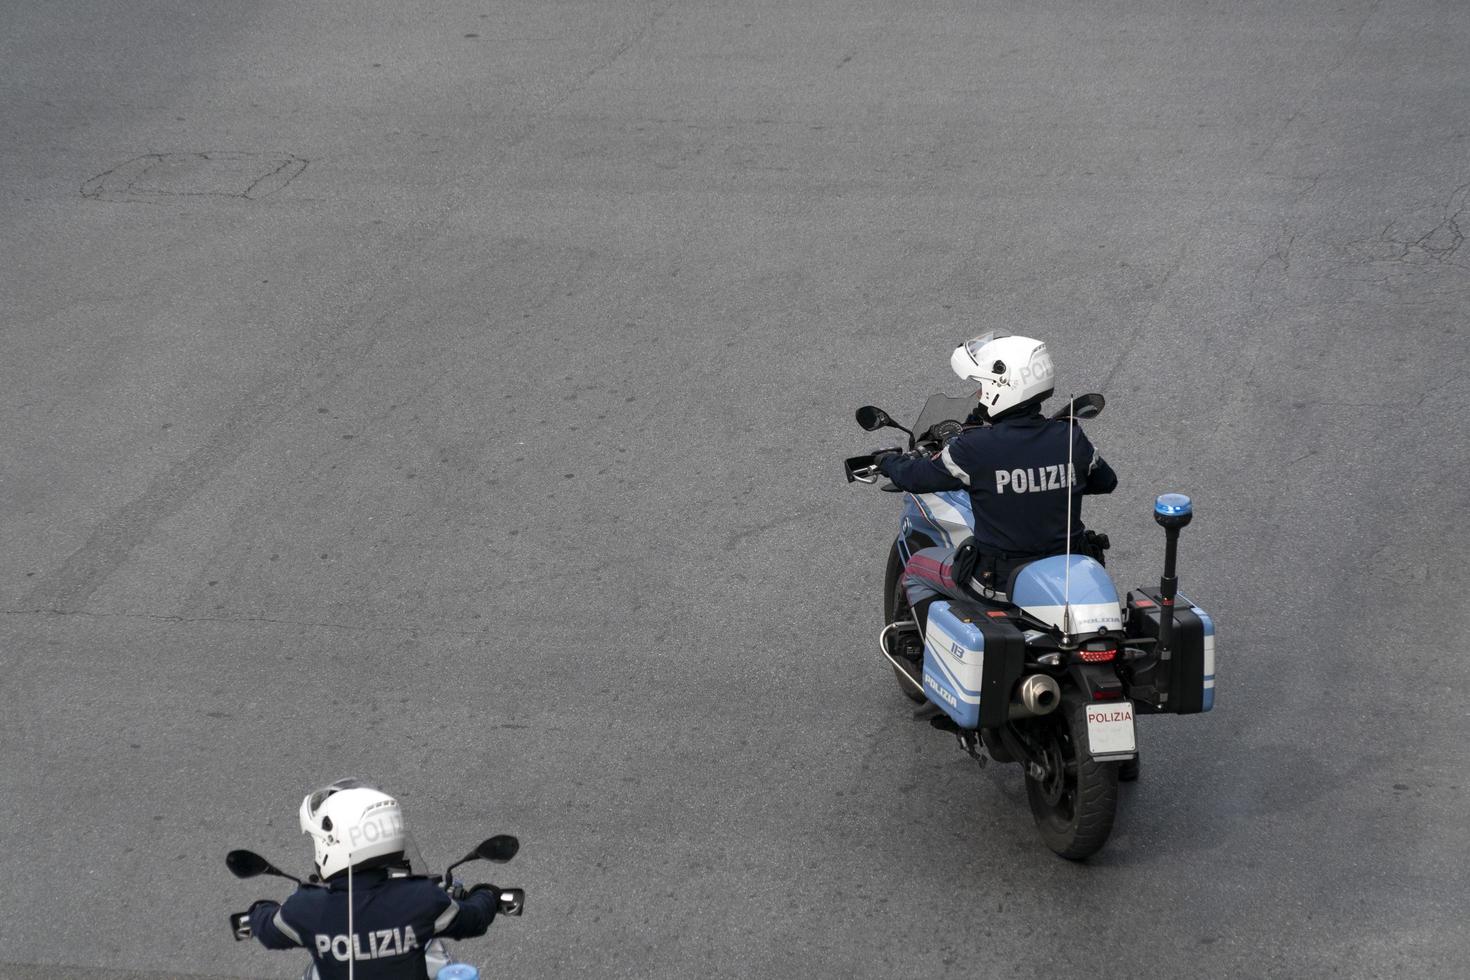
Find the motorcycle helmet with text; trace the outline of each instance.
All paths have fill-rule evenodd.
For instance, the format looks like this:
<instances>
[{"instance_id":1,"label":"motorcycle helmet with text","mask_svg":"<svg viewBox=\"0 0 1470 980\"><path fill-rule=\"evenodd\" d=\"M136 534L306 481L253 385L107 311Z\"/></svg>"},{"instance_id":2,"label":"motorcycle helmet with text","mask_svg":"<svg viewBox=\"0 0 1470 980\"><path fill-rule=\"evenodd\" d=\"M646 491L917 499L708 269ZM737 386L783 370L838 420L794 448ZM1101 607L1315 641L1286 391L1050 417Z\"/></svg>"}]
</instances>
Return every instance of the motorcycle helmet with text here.
<instances>
[{"instance_id":1,"label":"motorcycle helmet with text","mask_svg":"<svg viewBox=\"0 0 1470 980\"><path fill-rule=\"evenodd\" d=\"M343 779L310 793L303 799L300 809L300 829L313 839L318 874L324 881L350 868L379 867L403 861L407 836L398 801L362 779Z\"/></svg>"},{"instance_id":2,"label":"motorcycle helmet with text","mask_svg":"<svg viewBox=\"0 0 1470 980\"><path fill-rule=\"evenodd\" d=\"M979 383L975 394L983 416L993 419L1005 412L1029 402L1039 402L1052 394L1054 386L1054 367L1045 344L1032 338L989 332L959 345L951 355L951 367L960 378Z\"/></svg>"}]
</instances>

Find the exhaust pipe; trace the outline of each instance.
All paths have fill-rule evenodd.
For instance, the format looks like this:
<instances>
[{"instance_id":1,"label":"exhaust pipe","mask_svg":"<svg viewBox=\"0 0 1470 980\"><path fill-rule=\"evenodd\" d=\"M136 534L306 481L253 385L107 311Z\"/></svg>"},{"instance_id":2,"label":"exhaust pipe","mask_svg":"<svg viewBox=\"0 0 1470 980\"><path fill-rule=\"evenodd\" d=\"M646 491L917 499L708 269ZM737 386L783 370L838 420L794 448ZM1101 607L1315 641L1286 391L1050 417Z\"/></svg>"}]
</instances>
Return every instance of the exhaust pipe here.
<instances>
[{"instance_id":1,"label":"exhaust pipe","mask_svg":"<svg viewBox=\"0 0 1470 980\"><path fill-rule=\"evenodd\" d=\"M1060 703L1060 688L1056 681L1048 674L1032 674L1021 681L1010 706L1009 717L1013 719L1044 715L1053 711Z\"/></svg>"}]
</instances>

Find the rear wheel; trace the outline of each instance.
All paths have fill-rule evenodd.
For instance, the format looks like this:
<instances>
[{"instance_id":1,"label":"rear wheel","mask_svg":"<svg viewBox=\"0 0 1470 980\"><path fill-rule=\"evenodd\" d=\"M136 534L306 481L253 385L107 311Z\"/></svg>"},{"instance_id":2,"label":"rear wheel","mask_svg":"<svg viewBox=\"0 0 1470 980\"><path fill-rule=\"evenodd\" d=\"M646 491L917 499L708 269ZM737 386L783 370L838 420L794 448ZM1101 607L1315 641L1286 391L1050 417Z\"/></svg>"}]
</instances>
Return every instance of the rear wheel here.
<instances>
[{"instance_id":1,"label":"rear wheel","mask_svg":"<svg viewBox=\"0 0 1470 980\"><path fill-rule=\"evenodd\" d=\"M1098 851L1109 838L1115 818L1118 792L1118 763L1094 763L1086 753L1087 737L1084 705L1065 701L1055 712L1030 723L1034 743L1040 748L1044 763L1039 774L1027 765L1026 787L1030 807L1043 840L1058 855L1073 860L1081 860Z\"/></svg>"},{"instance_id":2,"label":"rear wheel","mask_svg":"<svg viewBox=\"0 0 1470 980\"><path fill-rule=\"evenodd\" d=\"M922 703L927 700L922 690L922 669L923 645L922 638L916 631L894 631L888 648L900 663L911 666L893 668L900 690L911 702ZM891 547L885 576L884 623L911 622L913 617L902 581L904 560L896 540Z\"/></svg>"}]
</instances>

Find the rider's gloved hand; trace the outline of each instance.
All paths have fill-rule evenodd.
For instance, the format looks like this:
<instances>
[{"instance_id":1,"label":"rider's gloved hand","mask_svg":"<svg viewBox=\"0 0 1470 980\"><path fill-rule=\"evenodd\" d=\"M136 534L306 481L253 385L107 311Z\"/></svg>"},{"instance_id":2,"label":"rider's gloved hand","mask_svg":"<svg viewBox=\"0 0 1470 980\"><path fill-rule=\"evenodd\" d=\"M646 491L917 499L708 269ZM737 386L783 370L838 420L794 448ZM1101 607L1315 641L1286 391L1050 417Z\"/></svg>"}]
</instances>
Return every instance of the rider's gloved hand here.
<instances>
[{"instance_id":1,"label":"rider's gloved hand","mask_svg":"<svg viewBox=\"0 0 1470 980\"><path fill-rule=\"evenodd\" d=\"M886 476L891 476L887 468L891 463L903 457L903 451L895 447L876 450L873 455L875 464L879 471Z\"/></svg>"},{"instance_id":2,"label":"rider's gloved hand","mask_svg":"<svg viewBox=\"0 0 1470 980\"><path fill-rule=\"evenodd\" d=\"M497 910L500 890L496 885L488 883L481 883L475 885L464 892L460 900L467 905L477 907L487 916L493 916Z\"/></svg>"}]
</instances>

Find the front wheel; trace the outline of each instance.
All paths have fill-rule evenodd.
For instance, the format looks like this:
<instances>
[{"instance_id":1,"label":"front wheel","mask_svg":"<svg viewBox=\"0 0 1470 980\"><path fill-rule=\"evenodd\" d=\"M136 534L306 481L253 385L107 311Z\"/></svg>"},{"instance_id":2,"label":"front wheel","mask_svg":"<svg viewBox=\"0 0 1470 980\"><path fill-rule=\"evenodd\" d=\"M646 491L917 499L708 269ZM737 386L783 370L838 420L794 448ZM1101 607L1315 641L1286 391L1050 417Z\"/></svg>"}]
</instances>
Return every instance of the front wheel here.
<instances>
[{"instance_id":1,"label":"front wheel","mask_svg":"<svg viewBox=\"0 0 1470 980\"><path fill-rule=\"evenodd\" d=\"M1118 764L1094 762L1088 755L1085 709L1081 703L1066 701L1053 713L1029 723L1033 743L1040 749L1043 760L1039 773L1028 763L1026 781L1028 800L1042 839L1055 853L1067 859L1081 860L1097 852L1106 843L1114 824L1118 793Z\"/></svg>"}]
</instances>

